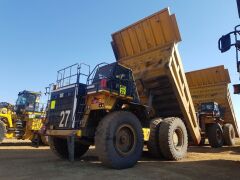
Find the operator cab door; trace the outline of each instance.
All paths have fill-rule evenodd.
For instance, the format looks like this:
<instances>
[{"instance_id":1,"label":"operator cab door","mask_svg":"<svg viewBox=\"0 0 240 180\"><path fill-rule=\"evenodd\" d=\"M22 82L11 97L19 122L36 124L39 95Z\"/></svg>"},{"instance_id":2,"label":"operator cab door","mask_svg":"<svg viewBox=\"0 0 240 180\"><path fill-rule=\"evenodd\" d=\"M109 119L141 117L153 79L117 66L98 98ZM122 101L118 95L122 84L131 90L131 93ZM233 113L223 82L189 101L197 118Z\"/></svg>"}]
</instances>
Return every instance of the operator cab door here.
<instances>
[{"instance_id":1,"label":"operator cab door","mask_svg":"<svg viewBox=\"0 0 240 180\"><path fill-rule=\"evenodd\" d=\"M115 69L114 75L115 77L115 86L114 84L115 89L113 89L119 93L119 94L125 96L132 97L135 99L133 100L137 102L139 101L138 98L136 86L134 82L134 81L131 70L128 69L122 66L118 65L117 65Z\"/></svg>"},{"instance_id":2,"label":"operator cab door","mask_svg":"<svg viewBox=\"0 0 240 180\"><path fill-rule=\"evenodd\" d=\"M129 93L130 82L129 75L129 71L126 69L118 65L117 65L115 69L114 78L115 78L114 85L114 90L118 92L121 95L125 95L123 96L129 95L127 96L131 95Z\"/></svg>"}]
</instances>

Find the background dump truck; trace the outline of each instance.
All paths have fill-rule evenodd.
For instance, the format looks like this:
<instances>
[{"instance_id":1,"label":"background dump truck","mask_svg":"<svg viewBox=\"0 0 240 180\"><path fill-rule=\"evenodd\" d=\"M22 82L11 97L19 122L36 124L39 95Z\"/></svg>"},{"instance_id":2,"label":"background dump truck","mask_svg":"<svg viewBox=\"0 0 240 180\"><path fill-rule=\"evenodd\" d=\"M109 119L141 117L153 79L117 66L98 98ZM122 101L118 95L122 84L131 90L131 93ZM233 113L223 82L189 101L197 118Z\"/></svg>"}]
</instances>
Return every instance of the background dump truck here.
<instances>
[{"instance_id":1,"label":"background dump truck","mask_svg":"<svg viewBox=\"0 0 240 180\"><path fill-rule=\"evenodd\" d=\"M219 66L190 72L186 73L187 79L194 104L196 111L198 108L199 114L199 123L201 128L202 140L202 144L204 144L205 138L208 138L209 142L212 147L219 147L223 145L234 145L234 140L235 136L239 138L239 132L235 115L228 87L230 80L228 70L223 67L225 66Z\"/></svg>"},{"instance_id":2,"label":"background dump truck","mask_svg":"<svg viewBox=\"0 0 240 180\"><path fill-rule=\"evenodd\" d=\"M197 145L200 141L201 137L195 111L180 58L177 48L176 43L180 41L180 37L177 26L175 16L170 14L168 9L163 10L128 27L112 35L113 39L112 45L118 61L111 64L102 63L96 66L89 75L82 72L83 64L70 66L58 71L58 80L51 93L50 102L50 107L45 128L46 135L50 136L49 142L51 150L60 157L73 159L81 157L88 149L90 145L95 145L97 155L104 165L113 168L119 169L128 168L134 166L140 158L143 150L143 145L145 141L151 154L155 157L163 156L167 160L178 160L183 158L187 155L188 139ZM84 76L87 77L87 81L82 81Z\"/></svg>"}]
</instances>

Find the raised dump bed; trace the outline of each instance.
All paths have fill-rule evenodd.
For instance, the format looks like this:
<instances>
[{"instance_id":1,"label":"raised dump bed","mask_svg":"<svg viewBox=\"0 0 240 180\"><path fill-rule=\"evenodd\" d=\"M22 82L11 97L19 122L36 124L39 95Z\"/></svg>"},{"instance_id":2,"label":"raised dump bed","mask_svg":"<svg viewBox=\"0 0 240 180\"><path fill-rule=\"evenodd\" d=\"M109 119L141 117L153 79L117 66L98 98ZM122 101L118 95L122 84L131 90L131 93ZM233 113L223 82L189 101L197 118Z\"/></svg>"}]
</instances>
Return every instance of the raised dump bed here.
<instances>
[{"instance_id":1,"label":"raised dump bed","mask_svg":"<svg viewBox=\"0 0 240 180\"><path fill-rule=\"evenodd\" d=\"M142 103L153 108L156 117L179 117L183 119L187 127L189 134L189 138L196 144L198 144L201 138L196 114L185 75L182 63L176 43L178 43L181 39L175 16L170 14L169 9L165 9L157 13L156 13L117 32L112 35L113 42L112 43L117 61L126 66L131 68L133 71L137 86L139 96Z\"/></svg>"},{"instance_id":2,"label":"raised dump bed","mask_svg":"<svg viewBox=\"0 0 240 180\"><path fill-rule=\"evenodd\" d=\"M234 127L235 133L238 138L239 136L239 131L232 103L231 98L228 87L228 85L231 81L230 80L229 74L227 69L225 69L223 65L222 66L218 66L200 70L190 72L186 73L187 80L190 88L190 90L194 104L195 108L198 109L198 108L201 103L210 102L217 102L224 110L223 117L224 123L229 123L233 125Z\"/></svg>"}]
</instances>

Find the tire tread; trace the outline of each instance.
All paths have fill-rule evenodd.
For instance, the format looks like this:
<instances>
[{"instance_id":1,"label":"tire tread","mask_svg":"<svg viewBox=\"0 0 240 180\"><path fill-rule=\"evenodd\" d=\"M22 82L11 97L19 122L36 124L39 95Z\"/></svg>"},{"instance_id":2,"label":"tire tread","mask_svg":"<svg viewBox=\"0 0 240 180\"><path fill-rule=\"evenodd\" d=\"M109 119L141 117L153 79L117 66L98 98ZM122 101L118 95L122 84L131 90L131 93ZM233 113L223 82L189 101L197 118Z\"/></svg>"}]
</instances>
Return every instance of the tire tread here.
<instances>
[{"instance_id":1,"label":"tire tread","mask_svg":"<svg viewBox=\"0 0 240 180\"><path fill-rule=\"evenodd\" d=\"M159 129L159 146L162 153L165 159L166 158L168 160L176 160L176 161L180 160L186 156L188 143L187 132L186 128L184 124L180 118L174 117L170 117L164 119ZM182 128L184 139L184 147L180 155L175 153L174 152L174 148L171 144L172 138L172 128L177 125Z\"/></svg>"}]
</instances>

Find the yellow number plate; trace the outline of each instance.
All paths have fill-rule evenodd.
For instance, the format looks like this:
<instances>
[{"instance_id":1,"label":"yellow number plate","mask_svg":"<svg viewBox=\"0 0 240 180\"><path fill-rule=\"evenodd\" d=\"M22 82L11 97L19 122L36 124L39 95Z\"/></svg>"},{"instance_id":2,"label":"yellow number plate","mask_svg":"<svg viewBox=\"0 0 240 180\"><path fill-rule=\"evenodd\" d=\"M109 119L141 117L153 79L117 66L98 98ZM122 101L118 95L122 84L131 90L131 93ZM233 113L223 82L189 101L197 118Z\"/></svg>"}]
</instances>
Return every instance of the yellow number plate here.
<instances>
[{"instance_id":1,"label":"yellow number plate","mask_svg":"<svg viewBox=\"0 0 240 180\"><path fill-rule=\"evenodd\" d=\"M42 120L40 119L34 119L32 122L32 128L30 129L35 130L40 130L43 124L42 125Z\"/></svg>"},{"instance_id":2,"label":"yellow number plate","mask_svg":"<svg viewBox=\"0 0 240 180\"><path fill-rule=\"evenodd\" d=\"M120 85L120 94L122 95L126 95L126 86Z\"/></svg>"}]
</instances>

